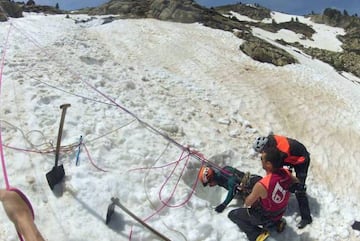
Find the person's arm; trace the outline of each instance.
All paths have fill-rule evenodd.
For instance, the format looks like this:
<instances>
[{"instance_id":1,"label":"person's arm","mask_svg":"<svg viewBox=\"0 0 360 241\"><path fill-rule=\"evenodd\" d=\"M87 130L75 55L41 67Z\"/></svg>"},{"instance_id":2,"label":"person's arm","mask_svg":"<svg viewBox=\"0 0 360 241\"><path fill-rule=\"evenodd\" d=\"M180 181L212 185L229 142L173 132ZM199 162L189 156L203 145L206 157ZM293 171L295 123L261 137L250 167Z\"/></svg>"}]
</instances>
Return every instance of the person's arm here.
<instances>
[{"instance_id":1,"label":"person's arm","mask_svg":"<svg viewBox=\"0 0 360 241\"><path fill-rule=\"evenodd\" d=\"M227 196L226 197L224 201L215 208L215 211L221 213L233 199L234 198L237 191L237 187L239 183L239 179L236 173L241 171L236 170L234 167L229 166L225 166L221 171L224 176L228 176L227 177L225 182L223 177L221 183L218 180L218 184L228 190Z\"/></svg>"},{"instance_id":2,"label":"person's arm","mask_svg":"<svg viewBox=\"0 0 360 241\"><path fill-rule=\"evenodd\" d=\"M291 173L290 174L292 182L292 184L300 183L299 179Z\"/></svg>"},{"instance_id":3,"label":"person's arm","mask_svg":"<svg viewBox=\"0 0 360 241\"><path fill-rule=\"evenodd\" d=\"M267 196L267 192L264 186L259 182L257 182L254 186L251 193L247 196L244 202L244 206L247 207L251 207L255 202L259 200L259 198L264 198Z\"/></svg>"},{"instance_id":4,"label":"person's arm","mask_svg":"<svg viewBox=\"0 0 360 241\"><path fill-rule=\"evenodd\" d=\"M228 186L228 192L226 197L224 201L215 208L215 212L216 211L220 213L225 209L228 204L232 201L235 195L236 188L235 181L234 179L229 179L227 184Z\"/></svg>"},{"instance_id":5,"label":"person's arm","mask_svg":"<svg viewBox=\"0 0 360 241\"><path fill-rule=\"evenodd\" d=\"M0 189L0 200L7 215L9 219L13 222L15 226L17 231L23 236L26 241L44 241L44 239L39 231L36 226L34 222L30 208L28 206L20 196L16 192Z\"/></svg>"},{"instance_id":6,"label":"person's arm","mask_svg":"<svg viewBox=\"0 0 360 241\"><path fill-rule=\"evenodd\" d=\"M233 199L235 197L236 189L238 183L237 182L236 183L237 179L232 177L228 180L228 192L226 197L224 201L223 200L223 204L225 204L227 206Z\"/></svg>"},{"instance_id":7,"label":"person's arm","mask_svg":"<svg viewBox=\"0 0 360 241\"><path fill-rule=\"evenodd\" d=\"M290 184L289 190L291 193L295 193L295 192L304 190L306 188L304 184L300 182L300 180L296 177L294 175L290 174L292 182L291 186Z\"/></svg>"}]
</instances>

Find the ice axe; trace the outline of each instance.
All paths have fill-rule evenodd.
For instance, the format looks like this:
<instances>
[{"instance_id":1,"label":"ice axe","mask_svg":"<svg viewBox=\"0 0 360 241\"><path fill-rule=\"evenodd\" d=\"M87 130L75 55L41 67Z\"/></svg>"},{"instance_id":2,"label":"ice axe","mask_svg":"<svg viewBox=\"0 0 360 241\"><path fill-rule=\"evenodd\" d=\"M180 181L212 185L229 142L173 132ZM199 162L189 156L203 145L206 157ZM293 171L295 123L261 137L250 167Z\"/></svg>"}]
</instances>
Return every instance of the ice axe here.
<instances>
[{"instance_id":1,"label":"ice axe","mask_svg":"<svg viewBox=\"0 0 360 241\"><path fill-rule=\"evenodd\" d=\"M115 206L116 206L120 207L123 211L133 218L139 223L161 239L161 240L166 241L171 241L170 239L165 236L161 233L150 226L144 221L128 209L120 203L119 198L112 197L111 200L112 203L108 206L108 208L106 218L106 223L107 225L110 223L112 215L114 214L115 210Z\"/></svg>"},{"instance_id":2,"label":"ice axe","mask_svg":"<svg viewBox=\"0 0 360 241\"><path fill-rule=\"evenodd\" d=\"M65 175L65 173L63 165L58 165L60 146L63 128L65 116L66 114L66 109L72 105L69 104L64 104L60 106L60 109L62 109L62 113L60 123L58 134L56 149L55 156L55 164L51 171L49 171L46 175L47 180L49 185L52 190L56 184L60 183Z\"/></svg>"}]
</instances>

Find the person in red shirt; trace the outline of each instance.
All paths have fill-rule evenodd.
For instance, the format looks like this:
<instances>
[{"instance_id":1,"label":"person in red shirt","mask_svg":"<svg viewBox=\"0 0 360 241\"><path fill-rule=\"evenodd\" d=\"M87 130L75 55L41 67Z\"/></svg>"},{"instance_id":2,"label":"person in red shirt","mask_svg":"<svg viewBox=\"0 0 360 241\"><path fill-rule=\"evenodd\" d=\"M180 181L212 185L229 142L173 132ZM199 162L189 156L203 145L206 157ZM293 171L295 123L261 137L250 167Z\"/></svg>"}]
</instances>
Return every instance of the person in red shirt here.
<instances>
[{"instance_id":1,"label":"person in red shirt","mask_svg":"<svg viewBox=\"0 0 360 241\"><path fill-rule=\"evenodd\" d=\"M246 233L247 236L250 241L255 241L264 240L269 236L269 232L266 229L267 226L275 226L281 219L287 207L290 195L290 190L299 180L287 169L283 168L282 163L282 157L280 152L275 148L271 148L261 153L261 160L263 169L266 171L266 176L264 177L255 184L250 194L246 198L244 202L244 208L240 208L230 211L228 215L229 219L236 223L241 230Z\"/></svg>"},{"instance_id":2,"label":"person in red shirt","mask_svg":"<svg viewBox=\"0 0 360 241\"><path fill-rule=\"evenodd\" d=\"M277 148L281 152L284 157L283 165L288 166L295 169L296 175L300 182L301 183L295 193L298 202L301 219L297 227L301 229L307 225L312 223L312 219L310 211L309 204L306 192L306 187L305 183L307 176L308 170L310 163L310 154L307 150L303 144L296 140L283 136L270 134L266 137L257 137L253 145L254 151L261 153L268 148Z\"/></svg>"}]
</instances>

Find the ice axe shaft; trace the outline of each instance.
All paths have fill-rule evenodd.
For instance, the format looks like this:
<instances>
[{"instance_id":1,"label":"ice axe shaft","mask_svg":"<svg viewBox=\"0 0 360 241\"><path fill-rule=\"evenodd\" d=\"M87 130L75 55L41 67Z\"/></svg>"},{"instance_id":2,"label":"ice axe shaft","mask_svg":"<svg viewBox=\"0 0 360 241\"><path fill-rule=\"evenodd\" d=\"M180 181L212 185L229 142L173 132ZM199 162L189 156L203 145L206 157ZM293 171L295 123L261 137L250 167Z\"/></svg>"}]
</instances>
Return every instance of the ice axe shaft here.
<instances>
[{"instance_id":1,"label":"ice axe shaft","mask_svg":"<svg viewBox=\"0 0 360 241\"><path fill-rule=\"evenodd\" d=\"M64 104L60 106L60 109L62 109L62 113L60 123L58 134L56 149L55 158L55 167L57 167L58 163L60 148L61 141L63 129L64 122L66 113L66 109L72 105L69 104Z\"/></svg>"},{"instance_id":2,"label":"ice axe shaft","mask_svg":"<svg viewBox=\"0 0 360 241\"><path fill-rule=\"evenodd\" d=\"M161 239L161 240L166 241L171 241L170 239L165 236L161 233L150 226L144 221L128 209L120 203L119 199L117 198L112 197L111 199L112 203L110 204L108 208L106 220L106 224L108 224L110 221L112 214L114 213L115 205L119 207L126 213L133 218L139 223Z\"/></svg>"},{"instance_id":3,"label":"ice axe shaft","mask_svg":"<svg viewBox=\"0 0 360 241\"><path fill-rule=\"evenodd\" d=\"M63 165L58 166L58 161L59 157L60 147L61 140L63 128L66 113L66 109L72 105L69 104L64 104L60 106L60 109L62 109L62 113L60 123L57 141L55 156L55 164L51 171L49 171L46 175L47 180L50 187L52 189L54 188L56 184L60 183L65 175L65 171L64 170Z\"/></svg>"}]
</instances>

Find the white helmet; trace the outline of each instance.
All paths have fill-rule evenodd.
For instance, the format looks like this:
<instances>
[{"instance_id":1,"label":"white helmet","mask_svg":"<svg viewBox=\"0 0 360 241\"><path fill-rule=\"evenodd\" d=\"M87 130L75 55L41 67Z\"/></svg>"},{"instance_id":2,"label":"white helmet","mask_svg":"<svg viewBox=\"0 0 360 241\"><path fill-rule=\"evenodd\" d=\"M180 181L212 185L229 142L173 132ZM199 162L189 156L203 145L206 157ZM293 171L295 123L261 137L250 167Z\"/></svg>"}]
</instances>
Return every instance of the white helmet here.
<instances>
[{"instance_id":1,"label":"white helmet","mask_svg":"<svg viewBox=\"0 0 360 241\"><path fill-rule=\"evenodd\" d=\"M253 142L253 149L257 152L261 152L268 141L268 138L266 137L258 137L255 140L254 144Z\"/></svg>"}]
</instances>

